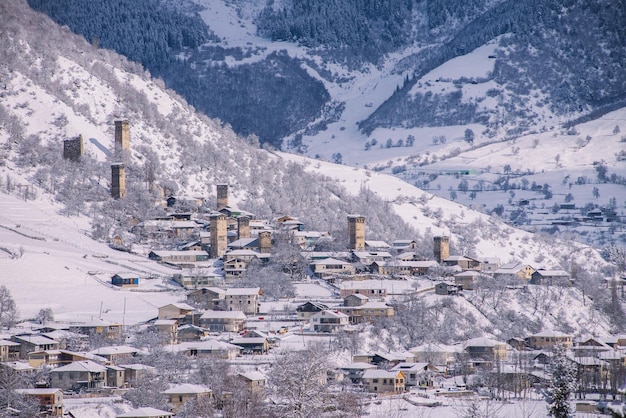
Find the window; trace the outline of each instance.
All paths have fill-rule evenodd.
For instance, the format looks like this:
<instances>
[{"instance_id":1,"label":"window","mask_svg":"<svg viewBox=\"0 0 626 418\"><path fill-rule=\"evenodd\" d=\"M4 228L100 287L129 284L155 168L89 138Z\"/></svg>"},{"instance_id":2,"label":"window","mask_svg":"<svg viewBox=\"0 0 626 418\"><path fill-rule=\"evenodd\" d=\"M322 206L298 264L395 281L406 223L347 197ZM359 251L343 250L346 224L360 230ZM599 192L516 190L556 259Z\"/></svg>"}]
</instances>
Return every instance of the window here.
<instances>
[{"instance_id":1,"label":"window","mask_svg":"<svg viewBox=\"0 0 626 418\"><path fill-rule=\"evenodd\" d=\"M373 383L378 383L378 379L373 379Z\"/></svg>"}]
</instances>

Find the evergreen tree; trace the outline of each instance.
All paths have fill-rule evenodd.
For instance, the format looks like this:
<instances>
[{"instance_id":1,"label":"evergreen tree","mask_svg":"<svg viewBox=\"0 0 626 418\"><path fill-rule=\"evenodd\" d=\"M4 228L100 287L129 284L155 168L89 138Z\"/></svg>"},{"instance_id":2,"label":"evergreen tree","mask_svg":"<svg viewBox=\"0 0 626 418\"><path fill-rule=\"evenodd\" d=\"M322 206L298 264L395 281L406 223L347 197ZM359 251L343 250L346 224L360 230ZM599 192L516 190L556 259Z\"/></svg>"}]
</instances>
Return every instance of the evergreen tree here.
<instances>
[{"instance_id":1,"label":"evergreen tree","mask_svg":"<svg viewBox=\"0 0 626 418\"><path fill-rule=\"evenodd\" d=\"M574 389L576 381L576 369L573 363L566 355L565 350L561 347L557 347L553 353L553 357L548 369L551 375L549 386L546 393L546 399L548 403L548 415L557 418L567 418L573 416L569 402L569 398Z\"/></svg>"}]
</instances>

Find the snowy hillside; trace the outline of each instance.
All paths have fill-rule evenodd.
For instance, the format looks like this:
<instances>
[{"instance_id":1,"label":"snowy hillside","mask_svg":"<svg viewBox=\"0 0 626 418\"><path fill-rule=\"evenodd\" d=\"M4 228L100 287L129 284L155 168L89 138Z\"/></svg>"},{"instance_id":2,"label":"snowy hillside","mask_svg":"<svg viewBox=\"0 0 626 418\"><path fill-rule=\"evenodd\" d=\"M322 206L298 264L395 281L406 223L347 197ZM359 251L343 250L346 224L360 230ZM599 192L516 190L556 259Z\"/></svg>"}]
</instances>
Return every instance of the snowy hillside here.
<instances>
[{"instance_id":1,"label":"snowy hillside","mask_svg":"<svg viewBox=\"0 0 626 418\"><path fill-rule=\"evenodd\" d=\"M98 316L131 322L152 317L158 304L180 298L162 279L172 273L141 258L110 250L104 243L115 233L128 232L131 218L155 216L161 209L150 202L158 196L146 190L150 179L146 172L153 168L157 184L177 194L202 196L210 203L215 196L215 183L228 182L233 188L233 202L268 218L287 213L300 217L308 226L329 229L338 234L345 230L346 214L360 213L366 217L368 238L388 240L414 238L429 242L434 234L450 233L455 252L480 257L499 257L502 261L519 260L544 268L567 268L571 262L584 260L598 270L606 265L595 250L568 241L561 242L520 231L482 213L425 192L398 179L369 170L337 165L283 153L273 154L252 146L253 138L241 139L219 122L205 118L137 66L111 52L96 48L37 13L26 12L23 3L1 4L0 21L11 36L3 37L0 64L3 90L0 103L1 143L0 172L2 199L0 239L2 250L2 282L13 292L24 317L32 316L40 307L51 306L60 319L87 319ZM113 120L123 118L131 120L131 155L127 157L129 198L118 201L109 198L110 162L116 161L113 151ZM113 290L105 282L115 273L128 270L140 272L149 279L135 292ZM62 141L80 135L84 137L86 161L77 166L61 159ZM99 225L99 243L89 239L94 233L93 221Z\"/></svg>"}]
</instances>

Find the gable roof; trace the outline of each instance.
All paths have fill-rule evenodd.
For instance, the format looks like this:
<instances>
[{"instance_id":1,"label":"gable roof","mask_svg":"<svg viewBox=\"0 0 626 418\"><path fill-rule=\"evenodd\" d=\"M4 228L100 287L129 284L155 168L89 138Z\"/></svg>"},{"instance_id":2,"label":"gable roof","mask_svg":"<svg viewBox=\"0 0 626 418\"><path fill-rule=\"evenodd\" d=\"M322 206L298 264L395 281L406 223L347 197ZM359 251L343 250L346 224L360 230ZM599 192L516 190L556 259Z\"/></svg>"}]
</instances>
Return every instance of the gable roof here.
<instances>
[{"instance_id":1,"label":"gable roof","mask_svg":"<svg viewBox=\"0 0 626 418\"><path fill-rule=\"evenodd\" d=\"M62 366L52 370L51 373L60 372L97 372L106 372L107 368L106 367L89 360L82 361L76 361L64 366Z\"/></svg>"},{"instance_id":2,"label":"gable roof","mask_svg":"<svg viewBox=\"0 0 626 418\"><path fill-rule=\"evenodd\" d=\"M204 394L212 392L212 390L202 385L192 384L187 383L183 384L176 385L162 392L164 394Z\"/></svg>"},{"instance_id":3,"label":"gable roof","mask_svg":"<svg viewBox=\"0 0 626 418\"><path fill-rule=\"evenodd\" d=\"M134 409L123 414L117 415L117 418L146 418L167 416L170 417L175 414L150 407L144 407L142 408Z\"/></svg>"}]
</instances>

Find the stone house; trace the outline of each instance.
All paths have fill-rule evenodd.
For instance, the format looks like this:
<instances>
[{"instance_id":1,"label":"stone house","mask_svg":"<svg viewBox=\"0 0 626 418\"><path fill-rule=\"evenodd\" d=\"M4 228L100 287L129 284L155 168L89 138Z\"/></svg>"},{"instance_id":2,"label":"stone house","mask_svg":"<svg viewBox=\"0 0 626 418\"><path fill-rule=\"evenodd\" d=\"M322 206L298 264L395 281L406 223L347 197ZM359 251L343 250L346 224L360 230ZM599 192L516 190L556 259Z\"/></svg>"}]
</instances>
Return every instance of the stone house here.
<instances>
[{"instance_id":1,"label":"stone house","mask_svg":"<svg viewBox=\"0 0 626 418\"><path fill-rule=\"evenodd\" d=\"M225 294L227 293L223 289L216 287L206 287L208 288L203 288L192 291L187 294L187 301L204 309L210 309L215 310L224 306Z\"/></svg>"},{"instance_id":2,"label":"stone house","mask_svg":"<svg viewBox=\"0 0 626 418\"><path fill-rule=\"evenodd\" d=\"M261 288L255 287L257 288L228 288L225 292L225 308L230 311L241 311L248 315L255 315L259 313L260 303L260 297L262 294Z\"/></svg>"}]
</instances>

